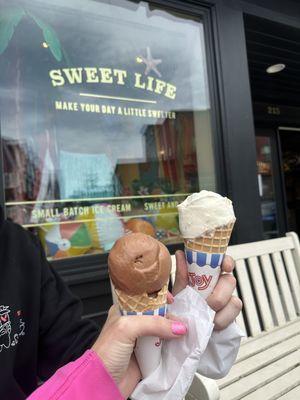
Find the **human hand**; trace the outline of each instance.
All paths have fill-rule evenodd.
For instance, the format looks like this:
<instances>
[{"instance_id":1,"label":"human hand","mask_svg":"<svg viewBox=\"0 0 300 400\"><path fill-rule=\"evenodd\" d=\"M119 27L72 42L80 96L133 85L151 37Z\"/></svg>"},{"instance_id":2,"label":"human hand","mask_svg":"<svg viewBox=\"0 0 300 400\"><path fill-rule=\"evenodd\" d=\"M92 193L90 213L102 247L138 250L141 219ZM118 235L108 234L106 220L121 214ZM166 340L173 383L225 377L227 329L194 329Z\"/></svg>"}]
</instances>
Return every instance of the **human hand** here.
<instances>
[{"instance_id":1,"label":"human hand","mask_svg":"<svg viewBox=\"0 0 300 400\"><path fill-rule=\"evenodd\" d=\"M97 340L92 348L98 355L101 359L105 367L117 384L122 395L126 398L130 395L141 378L140 371L133 353L134 348L137 338L143 336L156 336L165 339L172 339L179 338L187 333L187 327L181 322L174 319L169 319L158 316L121 316L117 306L112 306L109 312L108 318Z\"/></svg>"},{"instance_id":2,"label":"human hand","mask_svg":"<svg viewBox=\"0 0 300 400\"><path fill-rule=\"evenodd\" d=\"M221 267L221 273L218 281L213 291L206 300L209 306L216 312L214 320L214 330L220 330L225 329L229 324L233 322L240 312L242 308L242 301L237 297L232 295L236 286L236 280L232 273L234 266L234 260L229 256L225 255ZM184 252L178 250L175 254L176 258L176 266L177 264L175 281L172 293L175 296L188 285L188 269Z\"/></svg>"}]
</instances>

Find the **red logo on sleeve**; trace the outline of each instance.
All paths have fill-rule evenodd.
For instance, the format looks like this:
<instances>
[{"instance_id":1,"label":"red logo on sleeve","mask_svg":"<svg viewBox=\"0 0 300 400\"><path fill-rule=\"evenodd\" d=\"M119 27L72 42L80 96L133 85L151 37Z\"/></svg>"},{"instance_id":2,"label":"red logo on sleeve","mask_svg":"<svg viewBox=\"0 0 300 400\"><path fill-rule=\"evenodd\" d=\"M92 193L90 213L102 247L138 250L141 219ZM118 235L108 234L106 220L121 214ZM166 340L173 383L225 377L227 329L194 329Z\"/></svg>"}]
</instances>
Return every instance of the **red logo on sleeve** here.
<instances>
[{"instance_id":1,"label":"red logo on sleeve","mask_svg":"<svg viewBox=\"0 0 300 400\"><path fill-rule=\"evenodd\" d=\"M189 272L189 278L190 286L194 287L196 286L199 291L204 290L208 288L210 284L212 279L212 275L204 275L206 274L200 275L196 275L195 273L191 272Z\"/></svg>"}]
</instances>

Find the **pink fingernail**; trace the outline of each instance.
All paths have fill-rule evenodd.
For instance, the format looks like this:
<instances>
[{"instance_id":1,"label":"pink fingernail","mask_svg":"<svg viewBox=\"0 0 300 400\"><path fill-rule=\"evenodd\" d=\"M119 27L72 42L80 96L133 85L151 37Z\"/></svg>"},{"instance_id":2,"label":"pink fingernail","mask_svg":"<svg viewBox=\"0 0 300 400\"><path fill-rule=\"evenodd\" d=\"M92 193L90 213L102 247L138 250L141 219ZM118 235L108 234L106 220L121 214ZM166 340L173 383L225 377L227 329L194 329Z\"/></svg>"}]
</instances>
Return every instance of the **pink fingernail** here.
<instances>
[{"instance_id":1,"label":"pink fingernail","mask_svg":"<svg viewBox=\"0 0 300 400\"><path fill-rule=\"evenodd\" d=\"M186 334L187 330L187 326L180 322L173 322L172 325L172 333L176 335L182 335Z\"/></svg>"}]
</instances>

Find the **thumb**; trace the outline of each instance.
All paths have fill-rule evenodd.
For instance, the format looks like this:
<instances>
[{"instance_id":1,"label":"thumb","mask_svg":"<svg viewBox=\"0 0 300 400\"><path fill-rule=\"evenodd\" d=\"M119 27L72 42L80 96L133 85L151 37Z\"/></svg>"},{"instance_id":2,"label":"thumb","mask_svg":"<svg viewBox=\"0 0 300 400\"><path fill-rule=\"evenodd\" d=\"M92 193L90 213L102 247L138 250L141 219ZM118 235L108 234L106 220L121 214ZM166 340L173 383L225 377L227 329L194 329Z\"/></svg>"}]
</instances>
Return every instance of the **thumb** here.
<instances>
[{"instance_id":1,"label":"thumb","mask_svg":"<svg viewBox=\"0 0 300 400\"><path fill-rule=\"evenodd\" d=\"M121 319L124 318L128 319L128 323L124 321L124 323L127 325L126 330L132 341L139 337L146 336L155 336L159 337L163 339L171 339L180 337L186 334L188 330L186 325L182 321L172 320L158 316L131 316L127 317L121 317Z\"/></svg>"}]
</instances>

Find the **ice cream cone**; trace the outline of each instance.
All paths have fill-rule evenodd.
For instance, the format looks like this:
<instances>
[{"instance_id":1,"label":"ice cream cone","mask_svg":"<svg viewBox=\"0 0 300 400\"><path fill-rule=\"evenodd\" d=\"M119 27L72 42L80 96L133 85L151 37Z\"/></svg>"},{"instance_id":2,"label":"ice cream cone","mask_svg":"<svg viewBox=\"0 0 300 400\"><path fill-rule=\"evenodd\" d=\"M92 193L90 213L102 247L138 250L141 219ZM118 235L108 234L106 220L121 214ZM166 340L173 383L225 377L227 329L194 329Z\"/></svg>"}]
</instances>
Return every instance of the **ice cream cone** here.
<instances>
[{"instance_id":1,"label":"ice cream cone","mask_svg":"<svg viewBox=\"0 0 300 400\"><path fill-rule=\"evenodd\" d=\"M231 235L234 226L234 222L219 227L214 230L209 232L205 232L202 236L192 239L184 239L185 246L190 249L193 250L205 253L225 253L227 249Z\"/></svg>"},{"instance_id":2,"label":"ice cream cone","mask_svg":"<svg viewBox=\"0 0 300 400\"><path fill-rule=\"evenodd\" d=\"M197 291L202 297L207 298L212 292L218 280L221 270L221 265L225 253L227 249L234 224L234 221L228 224L217 228L209 232L205 232L202 236L192 239L184 239L186 259L188 265L189 285Z\"/></svg>"},{"instance_id":3,"label":"ice cream cone","mask_svg":"<svg viewBox=\"0 0 300 400\"><path fill-rule=\"evenodd\" d=\"M150 312L149 311L162 309L166 305L167 297L168 285L166 284L160 291L156 293L152 296L145 293L138 295L130 295L121 290L115 289L115 292L117 296L120 309L122 314L125 315L132 313L136 313L137 315Z\"/></svg>"},{"instance_id":4,"label":"ice cream cone","mask_svg":"<svg viewBox=\"0 0 300 400\"><path fill-rule=\"evenodd\" d=\"M140 233L131 233L120 238L115 244L110 253L108 260L110 276L115 287L115 291L118 301L122 316L147 315L156 315L165 316L166 310L168 283L171 267L171 257L166 247L151 236ZM135 348L135 355L143 377L144 378L150 375L158 366L161 360L161 341L158 337L138 337Z\"/></svg>"},{"instance_id":5,"label":"ice cream cone","mask_svg":"<svg viewBox=\"0 0 300 400\"><path fill-rule=\"evenodd\" d=\"M178 205L180 230L184 240L186 258L188 266L189 283L191 287L199 293L202 297L207 298L212 292L218 280L221 270L221 264L225 253L227 249L234 224L236 220L231 200L216 193L204 190L198 193L194 193L186 198L182 203Z\"/></svg>"}]
</instances>

